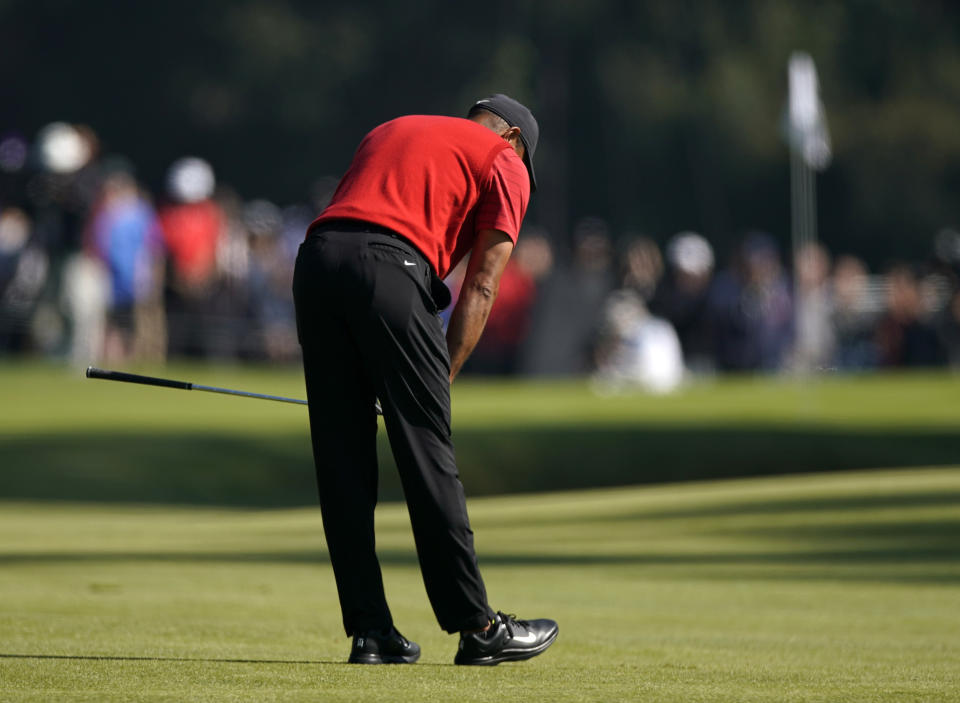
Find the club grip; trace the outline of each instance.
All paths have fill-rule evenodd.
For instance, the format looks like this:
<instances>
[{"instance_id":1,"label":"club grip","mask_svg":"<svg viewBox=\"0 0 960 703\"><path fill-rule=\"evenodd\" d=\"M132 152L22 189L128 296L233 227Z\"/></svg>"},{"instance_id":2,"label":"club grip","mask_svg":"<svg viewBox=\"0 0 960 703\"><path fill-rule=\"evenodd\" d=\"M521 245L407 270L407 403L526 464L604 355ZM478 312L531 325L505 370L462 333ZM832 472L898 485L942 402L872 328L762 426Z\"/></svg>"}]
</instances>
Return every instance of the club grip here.
<instances>
[{"instance_id":1,"label":"club grip","mask_svg":"<svg viewBox=\"0 0 960 703\"><path fill-rule=\"evenodd\" d=\"M191 390L193 383L160 378L109 370L100 369L92 366L86 369L86 377L89 378L118 381L186 390Z\"/></svg>"}]
</instances>

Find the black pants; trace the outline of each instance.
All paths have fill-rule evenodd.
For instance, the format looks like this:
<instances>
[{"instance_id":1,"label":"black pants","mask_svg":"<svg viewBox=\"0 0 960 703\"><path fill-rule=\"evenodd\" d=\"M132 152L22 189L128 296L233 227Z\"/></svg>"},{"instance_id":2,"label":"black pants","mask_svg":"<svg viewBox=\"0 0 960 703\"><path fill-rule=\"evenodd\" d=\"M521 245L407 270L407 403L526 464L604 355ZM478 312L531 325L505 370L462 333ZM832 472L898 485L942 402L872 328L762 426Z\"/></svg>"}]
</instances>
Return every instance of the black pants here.
<instances>
[{"instance_id":1,"label":"black pants","mask_svg":"<svg viewBox=\"0 0 960 703\"><path fill-rule=\"evenodd\" d=\"M450 429L449 357L430 284L436 280L426 260L405 239L346 225L311 233L298 253L293 286L299 336L302 347L312 442L324 528L347 634L392 626L375 549L374 520L378 480L375 399L381 400L386 428L406 498L426 590L440 626L449 632L483 627L492 616L477 563L462 485L456 467Z\"/></svg>"}]
</instances>

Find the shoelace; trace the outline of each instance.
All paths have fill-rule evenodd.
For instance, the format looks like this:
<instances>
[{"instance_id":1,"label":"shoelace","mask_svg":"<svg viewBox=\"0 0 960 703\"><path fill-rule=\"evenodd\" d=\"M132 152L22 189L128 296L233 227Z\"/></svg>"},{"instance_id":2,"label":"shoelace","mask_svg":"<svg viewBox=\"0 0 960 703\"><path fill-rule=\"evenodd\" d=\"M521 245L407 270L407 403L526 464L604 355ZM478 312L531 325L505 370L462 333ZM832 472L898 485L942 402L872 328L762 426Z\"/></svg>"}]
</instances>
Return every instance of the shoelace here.
<instances>
[{"instance_id":1,"label":"shoelace","mask_svg":"<svg viewBox=\"0 0 960 703\"><path fill-rule=\"evenodd\" d=\"M498 611L498 614L506 627L511 638L515 636L516 632L516 626L523 627L526 631L530 630L528 621L518 619L514 614L506 614L502 612Z\"/></svg>"}]
</instances>

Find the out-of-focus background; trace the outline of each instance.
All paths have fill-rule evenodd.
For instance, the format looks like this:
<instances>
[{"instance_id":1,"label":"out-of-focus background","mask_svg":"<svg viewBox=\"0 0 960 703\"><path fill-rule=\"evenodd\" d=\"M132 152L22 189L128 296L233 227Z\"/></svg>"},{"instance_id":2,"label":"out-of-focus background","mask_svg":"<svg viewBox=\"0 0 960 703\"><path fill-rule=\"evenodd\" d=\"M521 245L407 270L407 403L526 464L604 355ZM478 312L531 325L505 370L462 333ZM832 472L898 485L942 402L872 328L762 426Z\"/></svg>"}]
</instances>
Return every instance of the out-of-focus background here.
<instances>
[{"instance_id":1,"label":"out-of-focus background","mask_svg":"<svg viewBox=\"0 0 960 703\"><path fill-rule=\"evenodd\" d=\"M297 361L290 295L291 263L307 224L328 200L359 139L377 123L407 112L462 115L476 97L502 90L527 103L539 118L543 134L536 158L541 180L489 329L466 373L566 376L597 373L601 379L670 390L678 379L677 351L689 374L892 368L960 364L960 214L960 141L955 119L960 93L960 9L948 2L807 2L782 0L733 3L512 2L499 4L242 2L3 2L0 35L0 355L120 364L178 359ZM791 174L788 61L802 51L813 57L828 150L813 180L815 236L798 237L797 174Z\"/></svg>"},{"instance_id":2,"label":"out-of-focus background","mask_svg":"<svg viewBox=\"0 0 960 703\"><path fill-rule=\"evenodd\" d=\"M225 0L155 2L0 0L0 698L7 700L489 700L491 694L556 701L959 700L960 488L960 5L946 0L514 0L510 2ZM529 105L542 127L536 162L539 184L484 337L453 389L454 440L491 603L529 617L556 617L565 633L544 657L489 677L441 665L385 674L340 667L346 653L316 498L306 412L299 406L83 379L88 364L276 395L304 397L290 288L295 251L368 129L409 112L463 115L475 99L503 91ZM423 645L425 663L449 664L456 642L438 631L425 597L398 480L382 430L378 545L397 626ZM460 271L446 281L456 295Z\"/></svg>"}]
</instances>

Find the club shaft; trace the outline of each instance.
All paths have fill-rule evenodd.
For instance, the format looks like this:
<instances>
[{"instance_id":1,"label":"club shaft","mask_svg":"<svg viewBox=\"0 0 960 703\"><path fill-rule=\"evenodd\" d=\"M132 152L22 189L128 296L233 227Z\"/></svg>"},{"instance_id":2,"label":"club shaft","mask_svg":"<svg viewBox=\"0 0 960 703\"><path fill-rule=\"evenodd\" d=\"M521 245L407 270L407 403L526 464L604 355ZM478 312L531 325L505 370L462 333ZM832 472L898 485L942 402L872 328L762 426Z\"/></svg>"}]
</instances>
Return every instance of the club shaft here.
<instances>
[{"instance_id":1,"label":"club shaft","mask_svg":"<svg viewBox=\"0 0 960 703\"><path fill-rule=\"evenodd\" d=\"M203 385L182 381L102 369L90 366L86 370L86 378L109 380L185 390L195 390L213 393L254 398L301 405L308 405L308 401L299 399ZM377 415L383 414L379 400L373 405Z\"/></svg>"},{"instance_id":2,"label":"club shaft","mask_svg":"<svg viewBox=\"0 0 960 703\"><path fill-rule=\"evenodd\" d=\"M196 384L191 384L191 389L196 390L213 393L247 397L259 399L303 405L309 404L306 400L251 392L239 390L222 388Z\"/></svg>"},{"instance_id":3,"label":"club shaft","mask_svg":"<svg viewBox=\"0 0 960 703\"><path fill-rule=\"evenodd\" d=\"M308 405L306 400L285 397L203 385L182 381L96 368L88 367L85 375L90 378L116 381L186 390L197 390L207 392L254 398L303 405Z\"/></svg>"}]
</instances>

